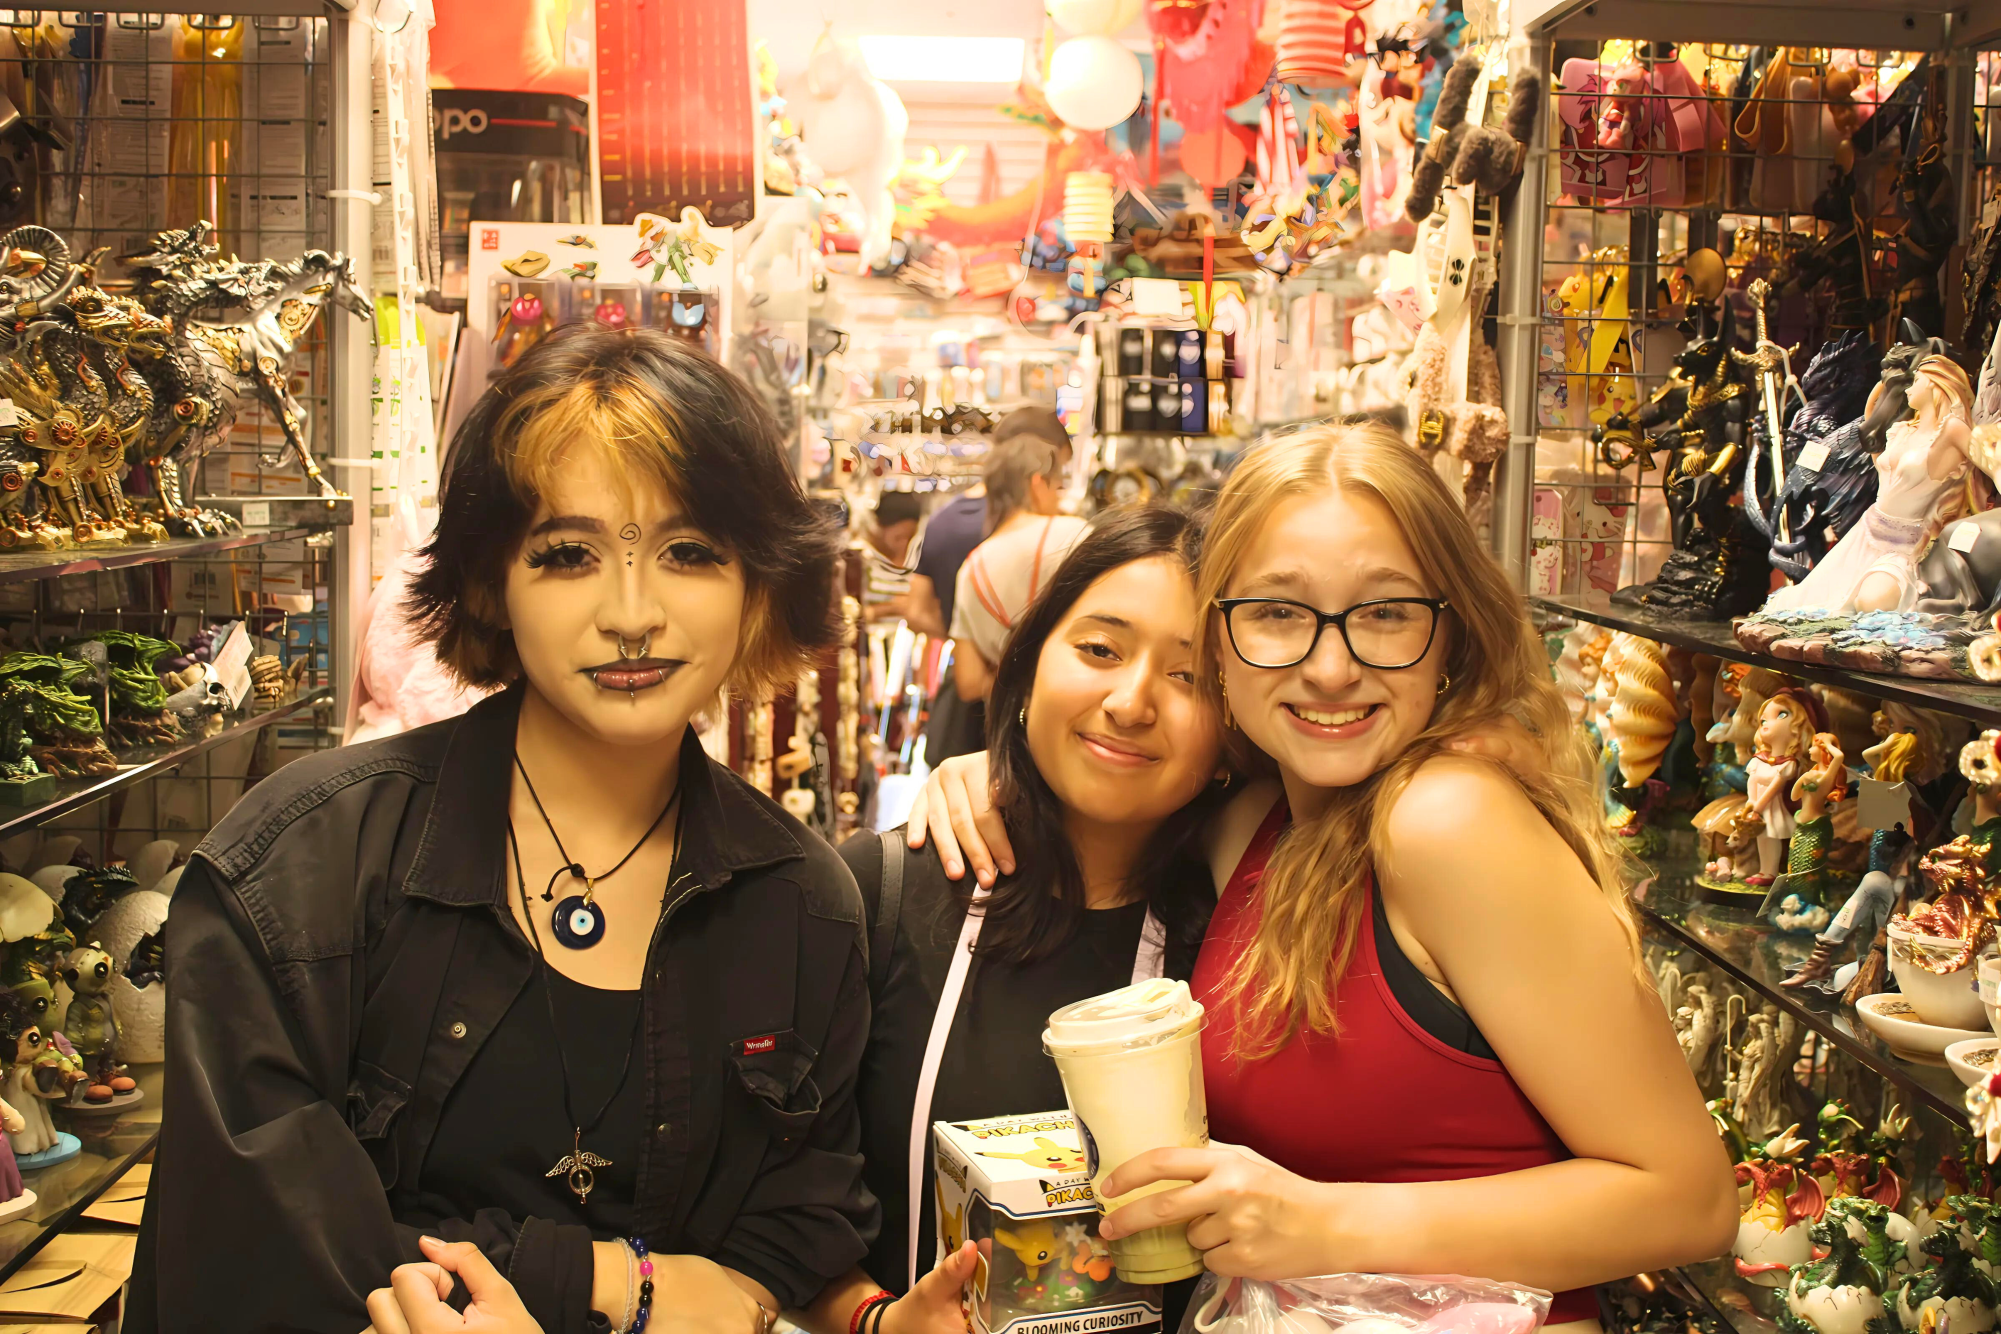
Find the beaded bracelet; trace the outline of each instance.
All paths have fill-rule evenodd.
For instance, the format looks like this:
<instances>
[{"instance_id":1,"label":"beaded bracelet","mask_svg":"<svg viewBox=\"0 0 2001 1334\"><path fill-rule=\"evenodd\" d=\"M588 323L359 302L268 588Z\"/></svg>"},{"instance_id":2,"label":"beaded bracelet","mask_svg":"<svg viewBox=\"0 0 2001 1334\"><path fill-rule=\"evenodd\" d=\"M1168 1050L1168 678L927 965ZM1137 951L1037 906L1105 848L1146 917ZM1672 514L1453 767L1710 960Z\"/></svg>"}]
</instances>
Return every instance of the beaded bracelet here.
<instances>
[{"instance_id":1,"label":"beaded bracelet","mask_svg":"<svg viewBox=\"0 0 2001 1334\"><path fill-rule=\"evenodd\" d=\"M653 1292L653 1265L643 1238L636 1235L627 1240L627 1245L638 1259L638 1272L640 1276L637 1308L627 1334L643 1334L649 1321Z\"/></svg>"},{"instance_id":2,"label":"beaded bracelet","mask_svg":"<svg viewBox=\"0 0 2001 1334\"><path fill-rule=\"evenodd\" d=\"M882 1322L889 1307L894 1304L895 1298L892 1294L882 1294L885 1299L875 1303L870 1310L871 1318L866 1324L865 1334L880 1334Z\"/></svg>"},{"instance_id":3,"label":"beaded bracelet","mask_svg":"<svg viewBox=\"0 0 2001 1334\"><path fill-rule=\"evenodd\" d=\"M880 1288L856 1306L851 1316L849 1334L860 1334L870 1312L895 1300L894 1294Z\"/></svg>"}]
</instances>

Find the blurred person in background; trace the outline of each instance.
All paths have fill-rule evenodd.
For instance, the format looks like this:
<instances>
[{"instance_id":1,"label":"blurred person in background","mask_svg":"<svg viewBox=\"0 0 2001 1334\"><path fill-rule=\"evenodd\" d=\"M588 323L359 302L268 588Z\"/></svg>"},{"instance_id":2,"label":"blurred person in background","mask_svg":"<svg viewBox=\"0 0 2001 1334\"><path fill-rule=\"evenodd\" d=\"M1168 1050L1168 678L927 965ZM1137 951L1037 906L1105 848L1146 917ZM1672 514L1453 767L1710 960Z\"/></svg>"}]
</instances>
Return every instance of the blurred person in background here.
<instances>
[{"instance_id":1,"label":"blurred person in background","mask_svg":"<svg viewBox=\"0 0 2001 1334\"><path fill-rule=\"evenodd\" d=\"M955 624L960 571L970 554L992 535L1007 515L990 513L990 483L984 479L979 485L933 511L919 538L919 550L912 560L913 571L905 619L914 631L943 638ZM983 748L986 722L980 704L985 688L968 695L957 689L942 689L933 701L925 735L927 764ZM1042 442L1056 458L1052 494L1061 496L1063 476L1072 458L1071 440L1059 416L1047 406L1026 406L1010 412L994 429L994 449L1023 436ZM998 660L997 640L975 669L985 676L991 676L990 664ZM1044 572L1045 580L1069 546L1066 542Z\"/></svg>"},{"instance_id":2,"label":"blurred person in background","mask_svg":"<svg viewBox=\"0 0 2001 1334\"><path fill-rule=\"evenodd\" d=\"M862 601L868 622L907 618L912 575L909 562L923 513L923 498L914 492L883 491L873 511L862 520L860 536L867 559Z\"/></svg>"}]
</instances>

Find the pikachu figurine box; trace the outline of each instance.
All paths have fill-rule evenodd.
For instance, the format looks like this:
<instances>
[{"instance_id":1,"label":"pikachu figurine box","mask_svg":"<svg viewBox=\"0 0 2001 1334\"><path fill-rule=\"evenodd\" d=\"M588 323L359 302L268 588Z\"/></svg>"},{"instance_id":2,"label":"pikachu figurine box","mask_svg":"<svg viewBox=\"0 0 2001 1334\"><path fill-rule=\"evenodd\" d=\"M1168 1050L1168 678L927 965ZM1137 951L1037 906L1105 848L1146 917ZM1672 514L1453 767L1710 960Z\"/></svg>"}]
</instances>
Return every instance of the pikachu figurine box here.
<instances>
[{"instance_id":1,"label":"pikachu figurine box","mask_svg":"<svg viewBox=\"0 0 2001 1334\"><path fill-rule=\"evenodd\" d=\"M1059 1112L934 1125L940 1255L955 1251L968 1237L978 1244L979 1259L971 1286L971 1322L976 1334L1099 1334L1106 1331L1156 1331L1161 1323L1161 1288L1127 1284L1117 1277L1107 1245L1098 1236L1099 1211L1072 1115Z\"/></svg>"}]
</instances>

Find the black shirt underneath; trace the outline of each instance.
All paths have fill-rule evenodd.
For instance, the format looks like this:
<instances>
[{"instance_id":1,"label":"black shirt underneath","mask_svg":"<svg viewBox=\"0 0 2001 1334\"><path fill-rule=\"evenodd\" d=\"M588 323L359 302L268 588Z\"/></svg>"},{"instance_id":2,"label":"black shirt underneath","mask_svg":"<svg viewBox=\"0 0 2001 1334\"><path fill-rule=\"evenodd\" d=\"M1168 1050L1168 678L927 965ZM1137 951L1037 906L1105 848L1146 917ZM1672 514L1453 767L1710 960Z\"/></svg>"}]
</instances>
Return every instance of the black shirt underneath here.
<instances>
[{"instance_id":1,"label":"black shirt underneath","mask_svg":"<svg viewBox=\"0 0 2001 1334\"><path fill-rule=\"evenodd\" d=\"M423 1192L448 1199L462 1218L496 1206L519 1218L533 1217L588 1227L599 1241L631 1235L639 1155L645 1127L644 1072L633 1049L640 991L591 988L552 969L537 968L482 1046L447 1099L420 1179ZM576 1124L565 1111L558 1040L567 1058L573 1114L586 1124L611 1100L601 1122L583 1136L583 1148L610 1162L594 1170L595 1181L586 1201L580 1202L564 1177L546 1173L574 1149ZM546 975L552 985L556 1030L552 1031Z\"/></svg>"},{"instance_id":2,"label":"black shirt underneath","mask_svg":"<svg viewBox=\"0 0 2001 1334\"><path fill-rule=\"evenodd\" d=\"M959 1121L1060 1110L1068 1105L1055 1065L1040 1047L1048 1016L1062 1006L1130 984L1147 907L1137 904L1087 912L1072 938L1047 957L1024 965L975 956L941 1060L929 1121ZM930 846L905 855L903 896L888 975L875 1001L857 1095L863 1121L865 1180L882 1205L884 1226L865 1264L871 1277L898 1292L907 1284L908 1144L922 1054L965 915L962 902ZM1206 867L1190 858L1176 863L1159 895L1168 929L1165 971L1169 977L1188 978L1207 916L1189 916L1214 904ZM839 849L856 877L873 923L883 872L881 837L862 833ZM927 1151L918 1225L919 1273L929 1270L936 1252L934 1171Z\"/></svg>"}]
</instances>

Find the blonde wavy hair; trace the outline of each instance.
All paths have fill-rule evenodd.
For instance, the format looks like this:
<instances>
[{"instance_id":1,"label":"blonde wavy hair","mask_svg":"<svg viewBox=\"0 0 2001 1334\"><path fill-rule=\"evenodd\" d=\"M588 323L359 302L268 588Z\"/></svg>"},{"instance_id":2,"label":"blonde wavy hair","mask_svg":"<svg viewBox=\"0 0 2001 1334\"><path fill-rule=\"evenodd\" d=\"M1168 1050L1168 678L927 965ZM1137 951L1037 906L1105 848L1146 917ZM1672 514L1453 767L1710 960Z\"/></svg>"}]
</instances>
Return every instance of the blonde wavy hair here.
<instances>
[{"instance_id":1,"label":"blonde wavy hair","mask_svg":"<svg viewBox=\"0 0 2001 1334\"><path fill-rule=\"evenodd\" d=\"M1424 763L1442 752L1449 737L1511 716L1526 725L1541 743L1544 764L1538 776L1510 774L1603 889L1640 967L1639 939L1628 898L1631 866L1606 830L1584 738L1570 717L1524 603L1471 527L1459 502L1418 454L1386 427L1369 425L1314 428L1268 441L1248 451L1219 494L1198 572L1198 597L1206 618L1198 643L1198 683L1223 708L1219 663L1228 646L1216 599L1225 595L1243 559L1284 501L1337 489L1374 498L1387 508L1408 539L1427 583L1448 602L1446 667L1450 679L1425 730L1384 768L1360 784L1338 791L1324 815L1292 826L1276 846L1259 885L1261 911L1255 935L1224 983L1223 996L1241 1012L1235 1055L1241 1060L1269 1057L1299 1032L1339 1033L1335 996L1354 955L1359 931L1369 910L1372 869L1387 848L1385 825L1397 797Z\"/></svg>"}]
</instances>

